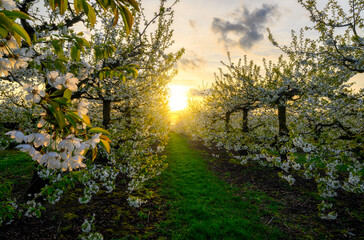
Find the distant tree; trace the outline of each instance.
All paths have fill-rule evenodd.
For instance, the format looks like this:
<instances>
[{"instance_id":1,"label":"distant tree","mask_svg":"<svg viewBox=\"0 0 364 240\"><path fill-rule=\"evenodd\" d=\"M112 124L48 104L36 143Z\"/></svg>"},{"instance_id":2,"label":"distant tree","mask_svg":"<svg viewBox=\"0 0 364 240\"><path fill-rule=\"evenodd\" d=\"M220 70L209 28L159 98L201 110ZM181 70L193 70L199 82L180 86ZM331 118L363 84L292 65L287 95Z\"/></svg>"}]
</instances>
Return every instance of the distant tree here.
<instances>
[{"instance_id":1,"label":"distant tree","mask_svg":"<svg viewBox=\"0 0 364 240\"><path fill-rule=\"evenodd\" d=\"M231 115L237 112L242 112L242 132L247 133L249 130L248 118L249 112L258 106L259 99L259 95L260 67L255 65L253 61L248 61L246 56L244 56L244 60L240 59L237 64L234 64L231 59L230 53L228 53L228 63L220 62L229 70L225 73L222 68L219 68L219 74L215 74L215 81L209 90L209 94L207 97L207 101L211 108L212 109L218 110L223 112L225 123L225 131L229 133L229 124Z\"/></svg>"}]
</instances>

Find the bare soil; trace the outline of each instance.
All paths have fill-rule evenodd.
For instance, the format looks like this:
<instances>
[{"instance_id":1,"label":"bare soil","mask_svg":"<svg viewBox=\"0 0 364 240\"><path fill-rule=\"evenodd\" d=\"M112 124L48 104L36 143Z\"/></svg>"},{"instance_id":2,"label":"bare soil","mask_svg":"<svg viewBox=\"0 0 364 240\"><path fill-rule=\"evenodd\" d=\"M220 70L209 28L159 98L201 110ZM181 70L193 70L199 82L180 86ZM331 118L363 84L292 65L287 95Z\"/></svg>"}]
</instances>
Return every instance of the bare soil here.
<instances>
[{"instance_id":1,"label":"bare soil","mask_svg":"<svg viewBox=\"0 0 364 240\"><path fill-rule=\"evenodd\" d=\"M0 239L9 240L21 240L30 239L34 240L67 239L76 239L81 233L81 226L85 219L91 217L95 212L95 225L96 231L100 232L104 237L104 239L159 239L158 227L158 223L165 219L165 214L167 207L165 199L157 193L157 186L150 186L148 190L150 198L147 203L143 204L141 208L135 208L128 205L125 190L125 185L122 184L123 180L120 176L117 180L118 184L113 192L109 194L103 193L97 195L87 204L80 204L78 201L81 191L79 189L69 194L61 201L54 205L45 204L47 209L40 219L34 218L23 218L11 224L0 227ZM145 192L140 191L140 196L145 196Z\"/></svg>"}]
</instances>

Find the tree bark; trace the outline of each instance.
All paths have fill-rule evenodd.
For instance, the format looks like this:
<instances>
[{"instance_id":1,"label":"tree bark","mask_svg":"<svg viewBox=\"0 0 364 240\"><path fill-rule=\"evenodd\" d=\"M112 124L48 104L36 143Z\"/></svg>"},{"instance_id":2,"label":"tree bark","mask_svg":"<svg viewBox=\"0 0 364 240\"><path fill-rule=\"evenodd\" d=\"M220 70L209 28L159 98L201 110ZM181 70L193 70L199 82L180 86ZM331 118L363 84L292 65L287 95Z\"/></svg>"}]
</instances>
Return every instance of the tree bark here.
<instances>
[{"instance_id":1,"label":"tree bark","mask_svg":"<svg viewBox=\"0 0 364 240\"><path fill-rule=\"evenodd\" d=\"M37 170L34 170L33 173L32 179L28 188L25 193L25 199L29 200L30 198L31 200L34 195L35 194L40 193L43 187L45 187L48 183L49 185L49 180L47 179L45 180L40 177ZM30 194L31 196L29 197L28 195Z\"/></svg>"},{"instance_id":2,"label":"tree bark","mask_svg":"<svg viewBox=\"0 0 364 240\"><path fill-rule=\"evenodd\" d=\"M103 100L103 127L106 129L110 128L109 127L109 126L111 119L111 100Z\"/></svg>"},{"instance_id":3,"label":"tree bark","mask_svg":"<svg viewBox=\"0 0 364 240\"><path fill-rule=\"evenodd\" d=\"M286 161L287 159L287 154L285 151L281 151L282 147L285 145L286 141L287 140L283 140L284 138L289 136L289 131L287 125L287 115L286 113L287 109L285 103L279 103L278 108L278 117L279 123L278 142L278 148L280 152L280 156L282 161Z\"/></svg>"},{"instance_id":4,"label":"tree bark","mask_svg":"<svg viewBox=\"0 0 364 240\"><path fill-rule=\"evenodd\" d=\"M245 133L249 132L248 123L248 117L249 109L245 108L243 110L243 121L242 132Z\"/></svg>"},{"instance_id":5,"label":"tree bark","mask_svg":"<svg viewBox=\"0 0 364 240\"><path fill-rule=\"evenodd\" d=\"M278 135L281 136L288 136L289 131L287 126L286 113L286 106L284 105L278 105L278 113L279 127L279 131Z\"/></svg>"},{"instance_id":6,"label":"tree bark","mask_svg":"<svg viewBox=\"0 0 364 240\"><path fill-rule=\"evenodd\" d=\"M228 134L230 131L229 125L230 121L230 118L231 112L226 112L225 117L225 130Z\"/></svg>"}]
</instances>

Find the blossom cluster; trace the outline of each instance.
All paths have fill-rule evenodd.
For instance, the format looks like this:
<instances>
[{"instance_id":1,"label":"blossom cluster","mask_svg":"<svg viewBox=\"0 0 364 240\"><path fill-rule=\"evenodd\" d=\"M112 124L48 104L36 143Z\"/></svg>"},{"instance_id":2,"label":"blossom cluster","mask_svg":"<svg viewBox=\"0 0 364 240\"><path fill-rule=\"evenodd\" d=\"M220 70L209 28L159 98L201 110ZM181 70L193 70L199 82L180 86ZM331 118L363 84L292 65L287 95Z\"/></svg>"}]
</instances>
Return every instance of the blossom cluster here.
<instances>
[{"instance_id":1,"label":"blossom cluster","mask_svg":"<svg viewBox=\"0 0 364 240\"><path fill-rule=\"evenodd\" d=\"M326 202L337 196L339 190L355 193L364 193L364 177L362 173L364 166L362 160L363 152L361 147L364 128L363 113L363 91L356 92L350 88L350 84L340 83L347 81L350 75L344 72L338 80L340 84L333 80L339 76L334 76L331 84L326 81L331 72L324 68L319 71L310 65L301 65L296 63L290 63L279 59L277 64L270 63L265 65L265 77L258 74L247 73L246 68L250 67L252 72L255 66L246 62L242 65L225 64L229 71L216 76L216 81L205 93L203 102L191 102L189 108L177 124L178 129L190 135L195 139L201 141L210 148L221 149L230 153L235 162L238 161L242 164L253 163L282 169L279 176L291 185L300 177L314 180L317 184L319 196ZM338 216L333 209L335 205L330 203L319 205L320 217L331 220Z\"/></svg>"},{"instance_id":2,"label":"blossom cluster","mask_svg":"<svg viewBox=\"0 0 364 240\"><path fill-rule=\"evenodd\" d=\"M16 146L21 151L28 153L32 158L35 161L49 169L58 169L62 171L72 170L85 167L85 164L81 161L85 158L84 155L89 148L95 148L96 144L100 142L100 133L95 134L91 139L84 141L82 139L76 138L73 134L69 135L63 139L58 138L54 139L54 136L52 136L46 132L33 133L25 135L20 131L11 131L6 134L19 143L29 143ZM46 147L45 153L36 149Z\"/></svg>"}]
</instances>

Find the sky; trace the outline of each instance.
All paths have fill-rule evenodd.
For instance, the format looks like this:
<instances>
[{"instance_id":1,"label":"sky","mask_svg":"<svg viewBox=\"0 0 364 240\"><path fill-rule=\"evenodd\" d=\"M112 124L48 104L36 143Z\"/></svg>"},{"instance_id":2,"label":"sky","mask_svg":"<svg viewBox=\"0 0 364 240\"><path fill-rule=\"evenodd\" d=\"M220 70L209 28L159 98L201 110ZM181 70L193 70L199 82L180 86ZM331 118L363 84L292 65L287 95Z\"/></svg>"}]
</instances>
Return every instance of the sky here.
<instances>
[{"instance_id":1,"label":"sky","mask_svg":"<svg viewBox=\"0 0 364 240\"><path fill-rule=\"evenodd\" d=\"M232 59L236 61L245 55L257 64L261 64L263 58L275 61L282 53L269 42L267 28L269 28L277 41L282 44L288 44L291 39L291 30L299 31L303 27L311 24L308 12L295 0L182 0L175 6L174 31L174 37L175 43L171 50L177 50L185 47L185 54L177 65L178 74L170 84L199 89L214 81L214 74L222 65L220 61L227 62L227 50L231 53ZM155 12L159 5L159 0L142 0L142 4L147 13ZM355 88L364 88L364 73L353 78L357 83ZM326 0L317 0L322 4ZM173 0L169 0L170 5Z\"/></svg>"}]
</instances>

